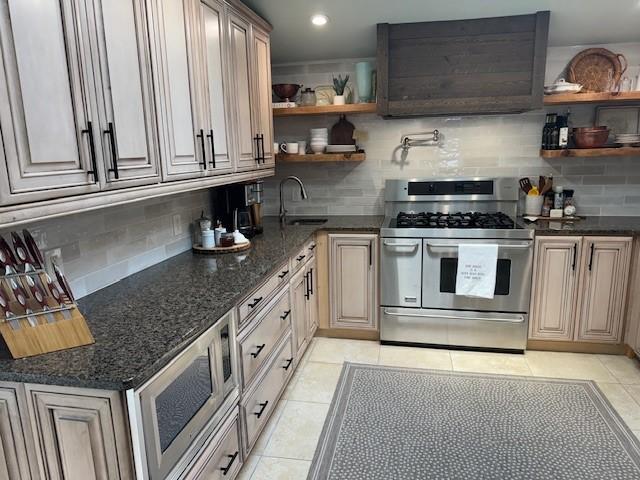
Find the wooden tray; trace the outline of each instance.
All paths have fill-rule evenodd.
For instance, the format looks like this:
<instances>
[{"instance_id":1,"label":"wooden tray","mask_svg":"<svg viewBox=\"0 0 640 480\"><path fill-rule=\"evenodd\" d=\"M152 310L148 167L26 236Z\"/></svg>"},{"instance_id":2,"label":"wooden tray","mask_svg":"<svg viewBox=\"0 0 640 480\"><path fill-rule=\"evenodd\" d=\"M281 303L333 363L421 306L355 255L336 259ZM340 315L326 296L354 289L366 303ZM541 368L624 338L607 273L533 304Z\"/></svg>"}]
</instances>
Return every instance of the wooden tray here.
<instances>
[{"instance_id":1,"label":"wooden tray","mask_svg":"<svg viewBox=\"0 0 640 480\"><path fill-rule=\"evenodd\" d=\"M568 81L572 83L578 83L583 85L583 91L588 92L602 92L618 89L620 80L627 67L627 62L625 57L621 54L616 54L604 48L589 48L577 54L570 62L568 66ZM621 59L625 62L623 67Z\"/></svg>"},{"instance_id":2,"label":"wooden tray","mask_svg":"<svg viewBox=\"0 0 640 480\"><path fill-rule=\"evenodd\" d=\"M235 245L228 247L221 247L205 248L200 245L202 244L197 244L192 246L194 253L207 254L214 254L235 253L247 250L252 247L250 241L243 244Z\"/></svg>"}]
</instances>

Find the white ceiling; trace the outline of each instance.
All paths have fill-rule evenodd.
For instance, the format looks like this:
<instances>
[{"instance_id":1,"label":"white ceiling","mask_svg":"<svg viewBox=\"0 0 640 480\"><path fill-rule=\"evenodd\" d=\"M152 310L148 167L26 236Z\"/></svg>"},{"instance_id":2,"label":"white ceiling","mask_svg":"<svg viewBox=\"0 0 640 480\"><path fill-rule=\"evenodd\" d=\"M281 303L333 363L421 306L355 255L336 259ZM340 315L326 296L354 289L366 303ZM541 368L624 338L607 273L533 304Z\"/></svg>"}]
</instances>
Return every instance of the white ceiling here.
<instances>
[{"instance_id":1,"label":"white ceiling","mask_svg":"<svg viewBox=\"0 0 640 480\"><path fill-rule=\"evenodd\" d=\"M640 0L242 0L274 26L272 36L272 62L279 63L324 60L342 58L375 57L376 24L384 22L393 23L461 19L533 13L539 10L551 10L550 37L550 46L631 42L640 41ZM311 26L310 18L313 13L325 13L330 19L329 24L321 28Z\"/></svg>"}]
</instances>

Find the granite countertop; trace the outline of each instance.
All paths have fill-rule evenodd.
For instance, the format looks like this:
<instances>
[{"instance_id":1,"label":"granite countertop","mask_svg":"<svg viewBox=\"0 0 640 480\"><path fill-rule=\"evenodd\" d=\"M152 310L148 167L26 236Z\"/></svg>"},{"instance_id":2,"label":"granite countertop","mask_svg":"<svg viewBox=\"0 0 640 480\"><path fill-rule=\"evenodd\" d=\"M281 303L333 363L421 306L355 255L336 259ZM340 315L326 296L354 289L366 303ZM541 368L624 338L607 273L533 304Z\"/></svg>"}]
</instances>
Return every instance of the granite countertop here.
<instances>
[{"instance_id":1,"label":"granite countertop","mask_svg":"<svg viewBox=\"0 0 640 480\"><path fill-rule=\"evenodd\" d=\"M264 234L252 239L252 249L241 253L210 256L186 252L146 269L82 299L78 303L96 340L95 344L18 360L0 358L0 381L27 382L112 390L125 390L139 387L156 373L192 341L232 308L270 273L303 246L314 232L320 230L337 230L378 231L382 223L383 216L332 216L324 225L280 227L276 217L264 217Z\"/></svg>"},{"instance_id":2,"label":"granite countertop","mask_svg":"<svg viewBox=\"0 0 640 480\"><path fill-rule=\"evenodd\" d=\"M640 217L627 216L595 217L585 217L577 221L538 220L532 223L520 218L519 223L525 228L535 231L536 235L564 234L587 235L640 235Z\"/></svg>"}]
</instances>

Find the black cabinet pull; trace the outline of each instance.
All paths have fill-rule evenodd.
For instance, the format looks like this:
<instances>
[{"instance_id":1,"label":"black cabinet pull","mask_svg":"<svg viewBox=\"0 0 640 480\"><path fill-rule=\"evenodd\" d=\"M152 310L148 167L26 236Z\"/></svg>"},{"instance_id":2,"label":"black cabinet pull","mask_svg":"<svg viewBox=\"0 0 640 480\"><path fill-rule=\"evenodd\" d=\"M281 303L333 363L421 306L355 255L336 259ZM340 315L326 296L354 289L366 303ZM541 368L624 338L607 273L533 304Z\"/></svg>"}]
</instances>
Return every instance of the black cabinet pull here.
<instances>
[{"instance_id":1,"label":"black cabinet pull","mask_svg":"<svg viewBox=\"0 0 640 480\"><path fill-rule=\"evenodd\" d=\"M283 278L289 273L289 270L284 270L286 271L282 271L281 274L278 275L278 278L282 279Z\"/></svg>"},{"instance_id":2,"label":"black cabinet pull","mask_svg":"<svg viewBox=\"0 0 640 480\"><path fill-rule=\"evenodd\" d=\"M285 314L280 317L283 321L284 320L290 315L291 311L292 310L288 310L283 313Z\"/></svg>"},{"instance_id":3,"label":"black cabinet pull","mask_svg":"<svg viewBox=\"0 0 640 480\"><path fill-rule=\"evenodd\" d=\"M572 266L572 270L575 271L576 269L577 250L577 244L574 244L573 249L573 255Z\"/></svg>"},{"instance_id":4,"label":"black cabinet pull","mask_svg":"<svg viewBox=\"0 0 640 480\"><path fill-rule=\"evenodd\" d=\"M91 165L92 170L87 170L87 175L93 175L94 179L94 183L98 183L98 176L96 156L95 150L95 146L93 134L92 123L91 121L87 121L87 128L81 131L82 134L88 134L89 150Z\"/></svg>"},{"instance_id":5,"label":"black cabinet pull","mask_svg":"<svg viewBox=\"0 0 640 480\"><path fill-rule=\"evenodd\" d=\"M286 362L287 362L285 366L282 367L285 371L289 369L293 361L293 358L289 358L291 359L287 359Z\"/></svg>"},{"instance_id":6,"label":"black cabinet pull","mask_svg":"<svg viewBox=\"0 0 640 480\"><path fill-rule=\"evenodd\" d=\"M310 292L312 296L314 294L314 290L313 273L313 268L310 268L309 273Z\"/></svg>"},{"instance_id":7,"label":"black cabinet pull","mask_svg":"<svg viewBox=\"0 0 640 480\"><path fill-rule=\"evenodd\" d=\"M117 152L116 139L115 128L112 122L108 122L108 129L104 130L104 134L109 135L110 139L110 144L112 159L112 167L108 171L113 173L115 179L119 179L118 158Z\"/></svg>"},{"instance_id":8,"label":"black cabinet pull","mask_svg":"<svg viewBox=\"0 0 640 480\"><path fill-rule=\"evenodd\" d=\"M227 456L230 460L226 467L223 467L219 469L223 472L223 476L226 476L238 456L239 452L237 451L232 455L227 455Z\"/></svg>"},{"instance_id":9,"label":"black cabinet pull","mask_svg":"<svg viewBox=\"0 0 640 480\"><path fill-rule=\"evenodd\" d=\"M251 353L251 355L253 358L257 358L258 356L264 348L265 348L266 344L264 344L257 346L256 352Z\"/></svg>"},{"instance_id":10,"label":"black cabinet pull","mask_svg":"<svg viewBox=\"0 0 640 480\"><path fill-rule=\"evenodd\" d=\"M373 242L370 242L369 245L369 266L372 266L372 262L373 248Z\"/></svg>"},{"instance_id":11,"label":"black cabinet pull","mask_svg":"<svg viewBox=\"0 0 640 480\"><path fill-rule=\"evenodd\" d=\"M250 303L248 304L249 308L253 308L258 305L258 303L262 301L263 297L253 298L253 303Z\"/></svg>"},{"instance_id":12,"label":"black cabinet pull","mask_svg":"<svg viewBox=\"0 0 640 480\"><path fill-rule=\"evenodd\" d=\"M316 248L316 244L312 244L308 249L310 250L308 251L312 251Z\"/></svg>"},{"instance_id":13,"label":"black cabinet pull","mask_svg":"<svg viewBox=\"0 0 640 480\"><path fill-rule=\"evenodd\" d=\"M200 140L202 155L202 160L200 163L205 171L207 168L206 156L205 143L205 139L204 130L200 128L199 132L201 133L197 134L196 133L196 138L199 138Z\"/></svg>"},{"instance_id":14,"label":"black cabinet pull","mask_svg":"<svg viewBox=\"0 0 640 480\"><path fill-rule=\"evenodd\" d=\"M269 402L267 401L263 402L265 403L259 403L257 404L261 407L259 412L254 412L254 415L256 415L258 419L259 418L260 418L264 412Z\"/></svg>"},{"instance_id":15,"label":"black cabinet pull","mask_svg":"<svg viewBox=\"0 0 640 480\"><path fill-rule=\"evenodd\" d=\"M261 159L260 154L260 138L258 134L255 135L254 139L256 147L256 151L255 162L259 164Z\"/></svg>"},{"instance_id":16,"label":"black cabinet pull","mask_svg":"<svg viewBox=\"0 0 640 480\"><path fill-rule=\"evenodd\" d=\"M216 169L215 154L214 136L212 128L209 132L206 137L210 139L211 150L212 154L212 159L210 163L211 164L213 169Z\"/></svg>"},{"instance_id":17,"label":"black cabinet pull","mask_svg":"<svg viewBox=\"0 0 640 480\"><path fill-rule=\"evenodd\" d=\"M589 261L588 270L590 271L592 270L594 253L594 248L595 244L593 242L590 247L590 257Z\"/></svg>"},{"instance_id":18,"label":"black cabinet pull","mask_svg":"<svg viewBox=\"0 0 640 480\"><path fill-rule=\"evenodd\" d=\"M261 153L262 151L261 156L262 163L266 163L265 155L264 140L264 134L260 134L260 139Z\"/></svg>"},{"instance_id":19,"label":"black cabinet pull","mask_svg":"<svg viewBox=\"0 0 640 480\"><path fill-rule=\"evenodd\" d=\"M306 255L302 255L300 256L295 259L299 262L303 260L305 257L306 259Z\"/></svg>"},{"instance_id":20,"label":"black cabinet pull","mask_svg":"<svg viewBox=\"0 0 640 480\"><path fill-rule=\"evenodd\" d=\"M305 275L305 298L308 300L310 297L309 278L309 273L308 271Z\"/></svg>"}]
</instances>

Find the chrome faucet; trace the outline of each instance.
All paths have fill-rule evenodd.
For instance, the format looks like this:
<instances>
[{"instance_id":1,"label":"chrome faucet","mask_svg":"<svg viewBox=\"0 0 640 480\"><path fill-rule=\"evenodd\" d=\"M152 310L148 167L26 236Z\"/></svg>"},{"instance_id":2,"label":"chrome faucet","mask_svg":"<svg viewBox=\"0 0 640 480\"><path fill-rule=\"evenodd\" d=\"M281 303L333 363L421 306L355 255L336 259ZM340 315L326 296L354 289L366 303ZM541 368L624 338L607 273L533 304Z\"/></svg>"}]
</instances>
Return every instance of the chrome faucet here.
<instances>
[{"instance_id":1,"label":"chrome faucet","mask_svg":"<svg viewBox=\"0 0 640 480\"><path fill-rule=\"evenodd\" d=\"M289 176L280 181L280 192L279 190L280 198L280 209L279 214L280 222L283 226L286 222L286 215L287 211L285 207L283 196L283 185L289 180L293 180L299 184L301 195L303 200L308 198L304 185L300 179L296 176Z\"/></svg>"}]
</instances>

